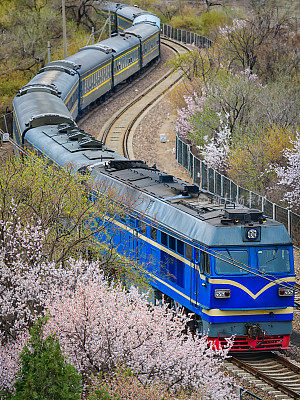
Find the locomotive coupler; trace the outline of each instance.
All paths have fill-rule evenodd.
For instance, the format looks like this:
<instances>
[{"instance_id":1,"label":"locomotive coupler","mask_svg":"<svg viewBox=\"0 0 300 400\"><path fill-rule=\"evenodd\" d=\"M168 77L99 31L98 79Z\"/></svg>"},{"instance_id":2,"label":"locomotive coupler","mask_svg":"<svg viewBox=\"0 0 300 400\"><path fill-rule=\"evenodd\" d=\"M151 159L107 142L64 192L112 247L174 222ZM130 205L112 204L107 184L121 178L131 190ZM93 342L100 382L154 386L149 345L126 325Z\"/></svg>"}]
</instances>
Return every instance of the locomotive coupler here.
<instances>
[{"instance_id":1,"label":"locomotive coupler","mask_svg":"<svg viewBox=\"0 0 300 400\"><path fill-rule=\"evenodd\" d=\"M245 324L246 331L249 338L254 339L258 338L259 337L263 337L264 335L264 333L259 324L255 323L253 324Z\"/></svg>"}]
</instances>

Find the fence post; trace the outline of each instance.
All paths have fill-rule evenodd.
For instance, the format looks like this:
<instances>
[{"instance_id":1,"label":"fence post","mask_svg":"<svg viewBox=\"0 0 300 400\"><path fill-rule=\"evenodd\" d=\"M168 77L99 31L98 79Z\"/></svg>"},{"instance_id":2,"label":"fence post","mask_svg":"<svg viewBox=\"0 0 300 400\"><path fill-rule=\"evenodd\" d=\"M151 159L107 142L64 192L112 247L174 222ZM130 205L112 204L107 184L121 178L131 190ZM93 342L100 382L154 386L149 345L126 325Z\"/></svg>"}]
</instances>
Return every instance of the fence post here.
<instances>
[{"instance_id":1,"label":"fence post","mask_svg":"<svg viewBox=\"0 0 300 400\"><path fill-rule=\"evenodd\" d=\"M214 192L216 195L216 171L214 168Z\"/></svg>"},{"instance_id":2,"label":"fence post","mask_svg":"<svg viewBox=\"0 0 300 400\"><path fill-rule=\"evenodd\" d=\"M94 25L92 28L91 38L92 40L92 45L94 45L94 44L95 36L94 38L95 34L94 36L95 30Z\"/></svg>"},{"instance_id":3,"label":"fence post","mask_svg":"<svg viewBox=\"0 0 300 400\"><path fill-rule=\"evenodd\" d=\"M275 221L276 217L276 207L275 203L272 203L273 207L272 206L273 209L272 210L273 218Z\"/></svg>"},{"instance_id":4,"label":"fence post","mask_svg":"<svg viewBox=\"0 0 300 400\"><path fill-rule=\"evenodd\" d=\"M47 51L48 59L48 63L50 63L51 59L51 45L49 40L47 43Z\"/></svg>"},{"instance_id":5,"label":"fence post","mask_svg":"<svg viewBox=\"0 0 300 400\"><path fill-rule=\"evenodd\" d=\"M252 193L253 192L249 191L249 208L252 208Z\"/></svg>"},{"instance_id":6,"label":"fence post","mask_svg":"<svg viewBox=\"0 0 300 400\"><path fill-rule=\"evenodd\" d=\"M6 115L4 115L4 121L6 132L10 132L8 130L8 127L6 119Z\"/></svg>"},{"instance_id":7,"label":"fence post","mask_svg":"<svg viewBox=\"0 0 300 400\"><path fill-rule=\"evenodd\" d=\"M291 237L291 212L292 211L288 210L288 232Z\"/></svg>"},{"instance_id":8,"label":"fence post","mask_svg":"<svg viewBox=\"0 0 300 400\"><path fill-rule=\"evenodd\" d=\"M225 176L221 175L221 197L225 198L224 197L224 177Z\"/></svg>"}]
</instances>

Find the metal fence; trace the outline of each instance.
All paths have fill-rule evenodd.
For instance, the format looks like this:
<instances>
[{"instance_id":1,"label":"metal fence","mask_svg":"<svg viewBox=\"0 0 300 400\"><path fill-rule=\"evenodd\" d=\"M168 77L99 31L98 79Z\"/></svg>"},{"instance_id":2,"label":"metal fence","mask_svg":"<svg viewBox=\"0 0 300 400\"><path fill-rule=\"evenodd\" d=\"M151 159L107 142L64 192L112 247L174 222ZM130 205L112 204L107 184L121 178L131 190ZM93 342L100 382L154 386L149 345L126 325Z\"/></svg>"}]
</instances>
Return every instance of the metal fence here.
<instances>
[{"instance_id":1,"label":"metal fence","mask_svg":"<svg viewBox=\"0 0 300 400\"><path fill-rule=\"evenodd\" d=\"M209 39L203 36L197 34L193 32L184 30L182 29L175 28L169 25L163 24L161 24L161 29L162 35L163 35L169 38L188 44L193 44L199 48L203 48L208 47L212 45L212 41Z\"/></svg>"},{"instance_id":2,"label":"metal fence","mask_svg":"<svg viewBox=\"0 0 300 400\"><path fill-rule=\"evenodd\" d=\"M217 196L221 199L232 202L244 205L248 207L262 210L266 216L270 217L285 225L295 245L300 247L300 215L293 212L268 200L267 198L242 187L235 183L227 177L221 174L209 166L194 154L195 152L192 145L183 141L177 134L176 141L176 158L179 164L183 166L189 173L194 183L201 188L209 191Z\"/></svg>"}]
</instances>

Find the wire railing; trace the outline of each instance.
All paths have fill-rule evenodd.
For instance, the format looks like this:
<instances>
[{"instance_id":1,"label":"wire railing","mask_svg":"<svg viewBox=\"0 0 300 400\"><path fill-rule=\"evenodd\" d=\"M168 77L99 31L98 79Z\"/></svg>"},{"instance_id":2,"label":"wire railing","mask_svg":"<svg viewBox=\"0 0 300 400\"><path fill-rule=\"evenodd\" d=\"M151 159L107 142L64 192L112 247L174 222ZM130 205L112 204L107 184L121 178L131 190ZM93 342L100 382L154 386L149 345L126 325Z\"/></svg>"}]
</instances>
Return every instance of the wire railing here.
<instances>
[{"instance_id":1,"label":"wire railing","mask_svg":"<svg viewBox=\"0 0 300 400\"><path fill-rule=\"evenodd\" d=\"M202 189L207 190L224 200L230 202L247 206L247 207L259 209L263 211L265 215L285 225L295 245L300 247L300 216L290 210L272 202L265 197L240 186L235 183L230 179L209 166L194 153L196 153L191 144L184 141L177 134L176 141L176 158L178 163L188 171L194 183Z\"/></svg>"},{"instance_id":2,"label":"wire railing","mask_svg":"<svg viewBox=\"0 0 300 400\"><path fill-rule=\"evenodd\" d=\"M212 45L212 41L209 39L203 36L197 34L193 32L182 29L175 28L169 25L165 24L161 24L161 31L162 35L186 44L192 44L200 48L210 47Z\"/></svg>"}]
</instances>

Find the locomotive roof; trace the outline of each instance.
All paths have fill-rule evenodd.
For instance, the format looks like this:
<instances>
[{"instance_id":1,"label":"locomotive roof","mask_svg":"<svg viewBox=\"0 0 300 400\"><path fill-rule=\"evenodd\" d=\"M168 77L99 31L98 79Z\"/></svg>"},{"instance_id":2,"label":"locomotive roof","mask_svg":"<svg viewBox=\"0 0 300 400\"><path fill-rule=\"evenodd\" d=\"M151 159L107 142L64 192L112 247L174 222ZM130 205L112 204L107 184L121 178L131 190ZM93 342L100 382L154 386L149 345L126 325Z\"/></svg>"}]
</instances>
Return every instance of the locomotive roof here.
<instances>
[{"instance_id":1,"label":"locomotive roof","mask_svg":"<svg viewBox=\"0 0 300 400\"><path fill-rule=\"evenodd\" d=\"M235 223L226 222L226 216L230 215L230 210L234 210L234 204L227 205L214 195L195 186L160 171L155 168L150 168L145 164L139 161L131 161L127 160L118 162L111 161L107 167L96 167L91 170L97 181L106 182L101 187L115 188L123 203L126 198L130 209L144 215L146 219L150 219L153 223L162 224L165 228L185 237L186 239L210 246L245 246L243 239L244 226L261 226L261 242L247 242L247 245L261 245L290 244L290 239L284 226L271 219L267 219L265 223L254 221ZM236 212L248 214L250 210L240 205Z\"/></svg>"},{"instance_id":2,"label":"locomotive roof","mask_svg":"<svg viewBox=\"0 0 300 400\"><path fill-rule=\"evenodd\" d=\"M67 124L42 126L29 130L26 134L26 140L60 166L71 165L74 170L89 170L94 177L96 182L100 182L100 191L112 190L119 201L128 206L131 212L136 212L143 215L145 219L162 226L165 230L190 241L201 243L210 246L244 246L243 237L245 223L226 223L226 215L235 210L233 205L224 205L221 199L206 191L201 190L195 185L188 183L158 170L154 167L148 167L144 162L128 160L111 150L91 136L83 132L75 124ZM290 244L290 239L284 226L274 220L269 219L263 224L256 222L254 226L261 225L261 239L259 243L247 242L247 245L263 245ZM242 210L236 210L239 214L248 213L248 209L243 206ZM249 222L245 226L251 226Z\"/></svg>"}]
</instances>

